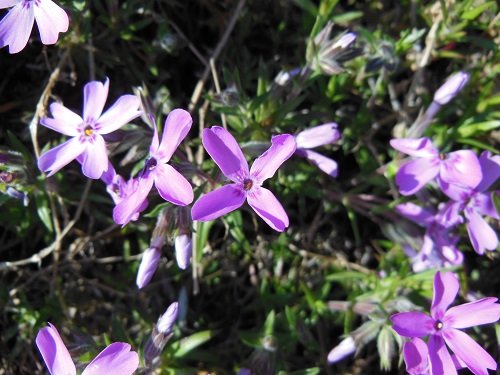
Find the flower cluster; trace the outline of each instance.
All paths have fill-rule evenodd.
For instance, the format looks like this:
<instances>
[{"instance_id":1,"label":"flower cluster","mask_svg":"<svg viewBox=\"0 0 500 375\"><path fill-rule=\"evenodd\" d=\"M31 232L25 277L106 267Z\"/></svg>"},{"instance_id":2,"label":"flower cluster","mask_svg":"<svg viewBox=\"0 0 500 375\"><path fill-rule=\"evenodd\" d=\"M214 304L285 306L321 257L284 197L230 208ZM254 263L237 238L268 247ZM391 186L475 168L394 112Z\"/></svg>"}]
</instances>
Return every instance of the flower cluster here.
<instances>
[{"instance_id":1,"label":"flower cluster","mask_svg":"<svg viewBox=\"0 0 500 375\"><path fill-rule=\"evenodd\" d=\"M500 319L500 304L496 303L498 298L490 297L448 308L453 302L459 290L459 282L457 276L450 272L437 272L434 279L434 292L430 316L422 312L403 312L390 316L394 329L399 335L413 339L404 345L404 356L408 371L411 375L426 374L438 375L443 374L456 374L456 368L468 367L475 375L488 375L488 369L496 370L497 364L495 360L467 334L460 329L496 322ZM419 338L428 336L427 344ZM455 358L450 355L447 347L453 351Z\"/></svg>"}]
</instances>

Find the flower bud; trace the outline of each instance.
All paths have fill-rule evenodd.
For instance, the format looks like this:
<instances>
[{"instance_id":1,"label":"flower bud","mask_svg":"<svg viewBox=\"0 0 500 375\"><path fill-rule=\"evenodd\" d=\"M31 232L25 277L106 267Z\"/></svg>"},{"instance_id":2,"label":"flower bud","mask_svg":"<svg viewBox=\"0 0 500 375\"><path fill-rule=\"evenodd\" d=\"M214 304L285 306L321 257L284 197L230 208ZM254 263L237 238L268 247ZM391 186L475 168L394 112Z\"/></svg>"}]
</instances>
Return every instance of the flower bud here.
<instances>
[{"instance_id":1,"label":"flower bud","mask_svg":"<svg viewBox=\"0 0 500 375\"><path fill-rule=\"evenodd\" d=\"M192 249L192 241L191 236L185 234L181 234L175 238L175 248L176 260L179 268L183 270L189 267L191 261Z\"/></svg>"},{"instance_id":2,"label":"flower bud","mask_svg":"<svg viewBox=\"0 0 500 375\"><path fill-rule=\"evenodd\" d=\"M335 142L339 140L341 136L337 123L331 122L304 130L297 134L296 139L297 144L297 148L304 148L308 149L317 147Z\"/></svg>"},{"instance_id":3,"label":"flower bud","mask_svg":"<svg viewBox=\"0 0 500 375\"><path fill-rule=\"evenodd\" d=\"M146 249L144 253L137 274L136 283L139 289L141 289L147 285L150 281L154 274L158 266L161 255L161 249L154 247Z\"/></svg>"},{"instance_id":4,"label":"flower bud","mask_svg":"<svg viewBox=\"0 0 500 375\"><path fill-rule=\"evenodd\" d=\"M153 362L157 359L171 336L173 326L177 318L178 312L178 302L173 302L159 319L157 323L153 328L153 331L145 346L144 353L144 358L148 367L152 366Z\"/></svg>"},{"instance_id":5,"label":"flower bud","mask_svg":"<svg viewBox=\"0 0 500 375\"><path fill-rule=\"evenodd\" d=\"M356 351L356 346L354 340L351 336L348 336L343 340L335 347L329 352L327 359L330 364L336 363L337 362L352 354Z\"/></svg>"},{"instance_id":6,"label":"flower bud","mask_svg":"<svg viewBox=\"0 0 500 375\"><path fill-rule=\"evenodd\" d=\"M433 100L439 104L444 105L451 101L464 87L467 83L470 77L468 73L463 72L459 72L450 76L442 86L435 92Z\"/></svg>"},{"instance_id":7,"label":"flower bud","mask_svg":"<svg viewBox=\"0 0 500 375\"><path fill-rule=\"evenodd\" d=\"M178 314L178 302L173 302L167 309L165 313L159 319L156 326L159 333L166 335L170 334L173 326L177 318Z\"/></svg>"}]
</instances>

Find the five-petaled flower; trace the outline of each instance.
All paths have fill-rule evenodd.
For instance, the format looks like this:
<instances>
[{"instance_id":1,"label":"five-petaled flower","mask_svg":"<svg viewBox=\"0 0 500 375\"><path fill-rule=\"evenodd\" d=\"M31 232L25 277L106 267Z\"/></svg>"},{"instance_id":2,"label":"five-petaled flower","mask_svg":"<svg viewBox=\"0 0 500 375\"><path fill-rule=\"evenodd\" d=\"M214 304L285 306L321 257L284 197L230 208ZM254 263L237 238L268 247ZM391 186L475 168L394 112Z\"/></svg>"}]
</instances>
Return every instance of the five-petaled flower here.
<instances>
[{"instance_id":1,"label":"five-petaled flower","mask_svg":"<svg viewBox=\"0 0 500 375\"><path fill-rule=\"evenodd\" d=\"M270 226L274 229L281 232L289 225L289 219L281 204L271 191L261 186L264 181L273 176L282 163L286 160L295 152L296 144L294 137L288 134L274 136L271 141L271 147L255 161L250 169L240 147L232 135L222 127L214 126L209 129L203 129L202 142L206 150L222 171L233 183L221 187L203 196L194 203L192 210L192 220L205 221L212 220L241 207L246 200L258 215Z\"/></svg>"},{"instance_id":2,"label":"five-petaled flower","mask_svg":"<svg viewBox=\"0 0 500 375\"><path fill-rule=\"evenodd\" d=\"M104 375L113 374L130 375L136 370L139 364L139 358L137 353L130 350L131 346L128 343L116 342L109 345L94 358L87 366L82 373L82 375ZM49 323L49 326L40 330L36 338L36 344L51 375L76 375L76 368L67 349L62 340L55 326Z\"/></svg>"},{"instance_id":3,"label":"five-petaled flower","mask_svg":"<svg viewBox=\"0 0 500 375\"><path fill-rule=\"evenodd\" d=\"M488 369L496 370L497 366L496 361L468 335L459 329L467 328L478 325L497 322L500 317L500 304L496 304L497 298L485 298L472 302L448 308L455 298L459 289L459 282L457 277L454 273L448 272L443 273L437 272L434 279L434 292L430 316L422 312L403 312L391 316L394 330L402 336L411 338L429 336L428 344L429 348L428 353L433 375L450 374L456 374L455 364L446 346L450 348L456 356L458 361L464 363L475 375L488 375Z\"/></svg>"},{"instance_id":4,"label":"five-petaled flower","mask_svg":"<svg viewBox=\"0 0 500 375\"><path fill-rule=\"evenodd\" d=\"M175 151L190 130L192 123L192 119L190 115L187 111L180 109L174 109L168 116L165 122L162 138L160 143L157 129L154 125L154 134L150 149L150 154L141 173L137 178L136 190L125 198L114 208L113 215L114 221L119 224L125 225L132 219L147 197L153 185L155 185L160 196L164 199L176 205L184 206L190 204L193 200L193 191L191 186L184 176L171 166L167 164L170 160Z\"/></svg>"},{"instance_id":5,"label":"five-petaled flower","mask_svg":"<svg viewBox=\"0 0 500 375\"><path fill-rule=\"evenodd\" d=\"M59 103L55 102L50 105L50 110L53 118L48 117L41 119L41 124L51 129L72 137L64 143L42 154L38 160L38 168L51 176L73 160L77 159L81 160L83 174L89 178L99 179L108 168L108 159L105 142L102 136L113 132L141 114L139 110L140 102L139 98L134 95L122 95L106 112L102 113L108 95L109 81L107 78L105 83L94 81L87 83L84 88L83 118L65 107Z\"/></svg>"},{"instance_id":6,"label":"five-petaled flower","mask_svg":"<svg viewBox=\"0 0 500 375\"><path fill-rule=\"evenodd\" d=\"M40 38L43 44L56 44L59 32L67 32L69 23L68 16L65 11L51 0L2 0L0 3L0 9L12 7L4 18L0 22L0 48L8 45L11 54L21 51L26 45L32 30L34 21L36 20L40 34Z\"/></svg>"},{"instance_id":7,"label":"five-petaled flower","mask_svg":"<svg viewBox=\"0 0 500 375\"><path fill-rule=\"evenodd\" d=\"M469 150L461 150L452 152L448 154L442 154L434 147L430 139L425 137L417 139L392 139L390 143L392 147L401 152L417 158L401 166L396 176L396 181L402 195L410 195L415 193L421 189L425 184L437 177L444 182L474 188L480 183L482 176L480 165L477 157L473 151Z\"/></svg>"}]
</instances>

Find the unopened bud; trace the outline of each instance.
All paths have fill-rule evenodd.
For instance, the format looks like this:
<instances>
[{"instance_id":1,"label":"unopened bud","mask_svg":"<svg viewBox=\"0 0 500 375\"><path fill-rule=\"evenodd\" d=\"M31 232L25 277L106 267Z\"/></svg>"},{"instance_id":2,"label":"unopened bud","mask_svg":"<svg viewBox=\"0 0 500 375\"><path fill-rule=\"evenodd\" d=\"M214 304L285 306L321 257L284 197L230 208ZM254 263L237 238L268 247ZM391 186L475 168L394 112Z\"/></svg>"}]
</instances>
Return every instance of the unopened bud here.
<instances>
[{"instance_id":1,"label":"unopened bud","mask_svg":"<svg viewBox=\"0 0 500 375\"><path fill-rule=\"evenodd\" d=\"M147 366L151 366L157 357L158 358L161 352L170 338L173 326L177 318L178 310L178 302L173 302L168 308L166 312L161 316L157 323L153 328L153 331L144 348L144 356Z\"/></svg>"},{"instance_id":2,"label":"unopened bud","mask_svg":"<svg viewBox=\"0 0 500 375\"><path fill-rule=\"evenodd\" d=\"M467 83L470 77L468 73L462 72L457 72L449 77L443 85L435 92L433 100L439 104L444 105L451 101L464 87Z\"/></svg>"},{"instance_id":3,"label":"unopened bud","mask_svg":"<svg viewBox=\"0 0 500 375\"><path fill-rule=\"evenodd\" d=\"M304 148L308 149L332 143L338 141L341 136L337 123L331 122L304 130L297 134L296 139L297 144L297 148Z\"/></svg>"},{"instance_id":4,"label":"unopened bud","mask_svg":"<svg viewBox=\"0 0 500 375\"><path fill-rule=\"evenodd\" d=\"M179 268L183 270L189 267L191 261L192 249L192 240L190 236L186 234L181 234L175 238L175 250L176 260Z\"/></svg>"},{"instance_id":5,"label":"unopened bud","mask_svg":"<svg viewBox=\"0 0 500 375\"><path fill-rule=\"evenodd\" d=\"M160 333L167 335L171 333L174 324L177 318L178 314L178 302L173 302L167 309L165 313L161 316L157 323L157 328Z\"/></svg>"},{"instance_id":6,"label":"unopened bud","mask_svg":"<svg viewBox=\"0 0 500 375\"><path fill-rule=\"evenodd\" d=\"M336 363L337 362L352 354L356 351L356 346L354 340L351 336L348 336L343 340L335 347L329 352L327 359L330 364Z\"/></svg>"},{"instance_id":7,"label":"unopened bud","mask_svg":"<svg viewBox=\"0 0 500 375\"><path fill-rule=\"evenodd\" d=\"M158 266L161 255L161 250L155 247L146 249L144 253L137 274L136 283L139 289L141 289L149 283L153 276Z\"/></svg>"}]
</instances>

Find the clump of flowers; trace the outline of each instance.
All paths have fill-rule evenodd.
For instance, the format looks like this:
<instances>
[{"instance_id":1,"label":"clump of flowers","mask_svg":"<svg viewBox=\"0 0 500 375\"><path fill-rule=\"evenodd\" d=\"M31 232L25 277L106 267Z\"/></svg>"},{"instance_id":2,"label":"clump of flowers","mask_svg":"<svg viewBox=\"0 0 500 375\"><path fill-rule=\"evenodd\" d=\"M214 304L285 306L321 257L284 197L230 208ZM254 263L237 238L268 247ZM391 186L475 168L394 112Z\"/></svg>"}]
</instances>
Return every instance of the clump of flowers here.
<instances>
[{"instance_id":1,"label":"clump of flowers","mask_svg":"<svg viewBox=\"0 0 500 375\"><path fill-rule=\"evenodd\" d=\"M477 375L488 375L488 369L496 370L497 364L495 360L469 336L460 329L468 328L479 325L497 322L500 318L500 304L496 303L498 298L490 297L448 308L453 302L459 290L459 282L457 276L450 272L437 272L434 279L434 292L430 316L422 312L402 312L391 316L394 330L403 337L414 338L428 337L428 355L432 374L447 374L456 373L454 361L447 348L451 349L459 361ZM408 348L405 355L406 364L411 368L415 367L415 362L426 360L426 357L419 354L423 350L414 351ZM422 346L422 342L416 342L417 348Z\"/></svg>"}]
</instances>

